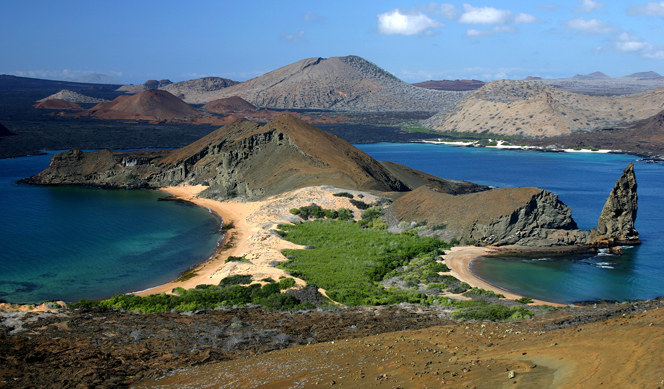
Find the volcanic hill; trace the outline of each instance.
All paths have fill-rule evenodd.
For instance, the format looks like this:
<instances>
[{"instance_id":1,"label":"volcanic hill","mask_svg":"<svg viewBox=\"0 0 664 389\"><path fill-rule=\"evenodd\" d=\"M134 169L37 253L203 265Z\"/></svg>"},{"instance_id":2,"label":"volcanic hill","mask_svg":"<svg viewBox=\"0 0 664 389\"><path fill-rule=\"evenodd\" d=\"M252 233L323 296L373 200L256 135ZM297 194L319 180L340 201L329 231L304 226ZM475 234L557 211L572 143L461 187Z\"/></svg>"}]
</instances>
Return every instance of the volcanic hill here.
<instances>
[{"instance_id":1,"label":"volcanic hill","mask_svg":"<svg viewBox=\"0 0 664 389\"><path fill-rule=\"evenodd\" d=\"M664 88L655 89L634 95L619 97L597 97L571 93L549 86L537 81L510 81L505 80L491 82L469 95L452 110L443 111L425 121L425 126L433 130L475 133L485 133L529 137L548 137L569 134L576 131L598 129L636 121L650 117L664 108Z\"/></svg>"},{"instance_id":2,"label":"volcanic hill","mask_svg":"<svg viewBox=\"0 0 664 389\"><path fill-rule=\"evenodd\" d=\"M65 89L62 90L45 98L36 101L38 102L42 102L53 99L57 99L67 101L73 103L99 103L108 101L108 100L86 96L82 94Z\"/></svg>"},{"instance_id":3,"label":"volcanic hill","mask_svg":"<svg viewBox=\"0 0 664 389\"><path fill-rule=\"evenodd\" d=\"M164 87L173 83L167 79L163 79L161 80L148 80L142 84L134 85L123 85L116 90L120 92L133 93L138 93L150 89L156 89Z\"/></svg>"},{"instance_id":4,"label":"volcanic hill","mask_svg":"<svg viewBox=\"0 0 664 389\"><path fill-rule=\"evenodd\" d=\"M370 62L356 56L317 58L305 59L278 69L261 76L221 90L198 94L185 95L184 100L190 103L204 103L221 98L238 96L258 107L284 109L319 109L343 111L438 111L452 107L463 97L464 92L435 91L416 87L402 81Z\"/></svg>"},{"instance_id":5,"label":"volcanic hill","mask_svg":"<svg viewBox=\"0 0 664 389\"><path fill-rule=\"evenodd\" d=\"M653 71L640 72L621 77L610 77L605 74L600 72L596 72L586 75L576 75L569 78L547 79L539 77L529 77L525 80L532 80L536 79L543 83L571 92L576 93L594 96L617 96L635 94L650 90L664 87L664 77Z\"/></svg>"},{"instance_id":6,"label":"volcanic hill","mask_svg":"<svg viewBox=\"0 0 664 389\"><path fill-rule=\"evenodd\" d=\"M75 103L61 99L53 98L54 99L49 99L42 101L38 103L32 107L40 109L73 110L79 110L83 109L81 106Z\"/></svg>"},{"instance_id":7,"label":"volcanic hill","mask_svg":"<svg viewBox=\"0 0 664 389\"><path fill-rule=\"evenodd\" d=\"M103 102L77 115L82 116L90 116L101 119L130 120L154 120L185 119L196 118L202 116L200 112L180 99L165 91L156 89L149 89L131 96L120 96L110 102Z\"/></svg>"},{"instance_id":8,"label":"volcanic hill","mask_svg":"<svg viewBox=\"0 0 664 389\"><path fill-rule=\"evenodd\" d=\"M256 111L256 107L245 100L237 96L231 96L233 97L224 98L212 101L204 105L202 108L207 111L218 113L233 113L247 111Z\"/></svg>"},{"instance_id":9,"label":"volcanic hill","mask_svg":"<svg viewBox=\"0 0 664 389\"><path fill-rule=\"evenodd\" d=\"M240 82L228 79L217 77L204 77L198 79L183 81L160 87L160 88L169 92L179 97L188 102L196 100L198 95L204 95L209 92L218 91L240 83Z\"/></svg>"}]
</instances>

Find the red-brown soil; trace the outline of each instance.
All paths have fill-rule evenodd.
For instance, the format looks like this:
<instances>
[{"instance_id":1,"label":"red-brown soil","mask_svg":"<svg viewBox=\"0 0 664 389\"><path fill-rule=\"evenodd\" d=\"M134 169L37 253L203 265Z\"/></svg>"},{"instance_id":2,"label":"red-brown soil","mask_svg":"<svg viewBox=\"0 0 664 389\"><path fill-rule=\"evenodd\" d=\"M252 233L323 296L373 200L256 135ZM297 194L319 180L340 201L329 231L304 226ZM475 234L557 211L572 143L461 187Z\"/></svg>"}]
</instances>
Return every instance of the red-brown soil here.
<instances>
[{"instance_id":1,"label":"red-brown soil","mask_svg":"<svg viewBox=\"0 0 664 389\"><path fill-rule=\"evenodd\" d=\"M355 339L344 339L311 345L306 345L256 356L187 369L155 382L149 381L134 387L146 388L156 383L160 388L199 387L227 388L250 387L272 388L305 387L320 385L359 388L428 388L439 387L464 388L661 388L664 382L664 352L661 347L664 337L664 309L636 312L601 322L547 332L538 330L566 319L555 315L532 321L505 323L478 322L454 324L388 333Z\"/></svg>"},{"instance_id":2,"label":"red-brown soil","mask_svg":"<svg viewBox=\"0 0 664 389\"><path fill-rule=\"evenodd\" d=\"M88 110L82 112L77 116L90 116L101 119L122 120L136 120L155 121L165 120L198 118L202 115L199 111L168 92L156 89L149 89L131 96L120 96L110 102L101 103Z\"/></svg>"},{"instance_id":3,"label":"red-brown soil","mask_svg":"<svg viewBox=\"0 0 664 389\"><path fill-rule=\"evenodd\" d=\"M32 106L35 108L41 109L76 110L82 110L83 108L78 104L64 100L60 99L49 99L38 103Z\"/></svg>"},{"instance_id":4,"label":"red-brown soil","mask_svg":"<svg viewBox=\"0 0 664 389\"><path fill-rule=\"evenodd\" d=\"M467 80L443 80L437 81L433 80L417 83L412 84L412 85L427 89L449 91L469 91L476 90L482 87L486 83L478 80Z\"/></svg>"},{"instance_id":5,"label":"red-brown soil","mask_svg":"<svg viewBox=\"0 0 664 389\"><path fill-rule=\"evenodd\" d=\"M233 96L226 98L219 99L208 103L203 106L202 109L212 112L219 113L234 113L246 111L250 111L251 112L256 111L256 107L245 100L238 96Z\"/></svg>"}]
</instances>

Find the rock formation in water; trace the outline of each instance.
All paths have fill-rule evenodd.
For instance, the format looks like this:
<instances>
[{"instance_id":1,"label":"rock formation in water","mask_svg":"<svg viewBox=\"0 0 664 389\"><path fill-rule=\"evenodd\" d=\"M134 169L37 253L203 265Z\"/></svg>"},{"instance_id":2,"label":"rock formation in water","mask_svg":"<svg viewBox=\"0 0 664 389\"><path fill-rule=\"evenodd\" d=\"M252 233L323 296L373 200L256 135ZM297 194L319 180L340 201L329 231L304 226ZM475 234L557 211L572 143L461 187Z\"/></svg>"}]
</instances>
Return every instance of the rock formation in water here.
<instances>
[{"instance_id":1,"label":"rock formation in water","mask_svg":"<svg viewBox=\"0 0 664 389\"><path fill-rule=\"evenodd\" d=\"M592 230L591 244L599 246L632 245L641 243L638 232L634 227L638 208L637 184L634 171L634 165L630 162L612 190L604 206L598 221L597 228Z\"/></svg>"}]
</instances>

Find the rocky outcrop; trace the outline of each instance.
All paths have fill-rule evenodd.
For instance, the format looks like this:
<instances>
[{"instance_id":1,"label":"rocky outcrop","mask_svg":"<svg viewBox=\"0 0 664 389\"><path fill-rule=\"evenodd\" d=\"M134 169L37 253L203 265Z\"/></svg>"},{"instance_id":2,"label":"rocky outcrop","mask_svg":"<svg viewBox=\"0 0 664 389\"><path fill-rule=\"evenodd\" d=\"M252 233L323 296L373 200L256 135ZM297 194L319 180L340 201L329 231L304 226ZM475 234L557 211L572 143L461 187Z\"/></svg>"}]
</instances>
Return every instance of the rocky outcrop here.
<instances>
[{"instance_id":1,"label":"rocky outcrop","mask_svg":"<svg viewBox=\"0 0 664 389\"><path fill-rule=\"evenodd\" d=\"M0 122L0 137L12 135L16 135L13 133L3 125Z\"/></svg>"},{"instance_id":2,"label":"rocky outcrop","mask_svg":"<svg viewBox=\"0 0 664 389\"><path fill-rule=\"evenodd\" d=\"M204 105L202 109L210 112L227 114L230 113L244 112L245 111L252 112L256 111L256 107L249 103L243 99L237 96L233 96L231 97L215 100Z\"/></svg>"},{"instance_id":3,"label":"rocky outcrop","mask_svg":"<svg viewBox=\"0 0 664 389\"><path fill-rule=\"evenodd\" d=\"M108 150L89 153L73 150L55 155L47 169L23 182L47 185L83 185L118 188L153 188L176 185L183 183L210 186L202 195L213 198L224 198L238 196L251 200L308 186L329 185L352 190L375 191L408 191L409 187L402 180L365 153L339 138L291 116L283 115L263 126L247 121L235 123L222 128L183 148L171 151L157 151L115 152Z\"/></svg>"},{"instance_id":4,"label":"rocky outcrop","mask_svg":"<svg viewBox=\"0 0 664 389\"><path fill-rule=\"evenodd\" d=\"M556 195L548 191L533 187L495 189L471 194L455 195L444 193L428 186L423 186L401 197L390 206L390 212L400 221L424 223L428 225L446 225L441 236L448 241L455 239L464 244L473 244L481 246L492 245L553 246L585 244L589 235L588 231L579 230L571 216L571 209L561 202Z\"/></svg>"},{"instance_id":5,"label":"rocky outcrop","mask_svg":"<svg viewBox=\"0 0 664 389\"><path fill-rule=\"evenodd\" d=\"M597 228L592 230L592 235L590 244L602 247L621 245L632 245L641 243L638 232L634 227L638 208L637 184L635 176L633 163L630 163L626 168L608 197L598 221Z\"/></svg>"},{"instance_id":6,"label":"rocky outcrop","mask_svg":"<svg viewBox=\"0 0 664 389\"><path fill-rule=\"evenodd\" d=\"M240 83L241 82L219 77L204 77L198 79L183 81L164 86L160 88L169 92L185 101L190 102L197 100L199 95L203 95L207 93L224 89Z\"/></svg>"}]
</instances>

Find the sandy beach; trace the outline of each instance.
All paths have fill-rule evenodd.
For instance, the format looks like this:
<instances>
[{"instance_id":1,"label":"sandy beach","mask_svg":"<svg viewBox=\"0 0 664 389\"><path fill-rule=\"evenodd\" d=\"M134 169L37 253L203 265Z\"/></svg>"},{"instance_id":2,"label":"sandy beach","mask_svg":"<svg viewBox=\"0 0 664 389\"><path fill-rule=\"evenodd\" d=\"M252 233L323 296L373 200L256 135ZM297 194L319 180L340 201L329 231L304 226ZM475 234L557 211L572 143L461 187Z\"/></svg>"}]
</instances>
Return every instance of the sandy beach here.
<instances>
[{"instance_id":1,"label":"sandy beach","mask_svg":"<svg viewBox=\"0 0 664 389\"><path fill-rule=\"evenodd\" d=\"M454 247L448 251L444 256L446 265L450 268L450 274L460 280L467 283L472 286L502 294L508 299L519 299L524 296L518 295L499 288L473 275L469 266L472 261L477 258L495 253L497 249L492 247L460 246L462 247ZM563 304L555 303L538 300L533 299L533 305L566 306Z\"/></svg>"},{"instance_id":2,"label":"sandy beach","mask_svg":"<svg viewBox=\"0 0 664 389\"><path fill-rule=\"evenodd\" d=\"M143 291L135 293L140 296L162 293L171 293L176 286L188 289L200 284L217 284L225 277L240 274L251 274L254 280L269 278L278 281L280 277L291 277L286 272L275 267L275 263L288 260L281 254L281 250L301 247L283 239L272 230L276 225L301 220L288 212L292 208L298 208L315 203L324 208L353 208L348 198L332 196L334 193L345 192L360 194L361 192L351 191L325 186L304 188L271 197L262 201L247 202L236 200L219 201L198 197L199 193L207 187L201 186L178 186L161 189L176 197L207 208L221 217L224 225L233 223L234 227L226 232L226 236L222 245L226 245L227 249L221 249L209 260L194 269L195 276L183 281L174 281ZM244 257L250 262L226 262L229 256ZM378 198L362 192L365 201L372 202ZM305 285L304 280L294 277L298 285ZM326 294L321 288L321 293Z\"/></svg>"},{"instance_id":3,"label":"sandy beach","mask_svg":"<svg viewBox=\"0 0 664 389\"><path fill-rule=\"evenodd\" d=\"M178 186L161 189L176 197L207 208L221 217L224 225L233 223L234 227L227 231L223 244L227 247L220 250L209 260L194 268L194 276L180 282L176 280L135 294L142 296L161 293L171 293L174 288L180 287L188 289L200 284L218 284L223 278L234 275L251 274L256 281L266 278L277 280L282 277L290 277L286 272L275 267L276 263L288 260L280 252L285 249L301 247L283 239L272 230L276 225L300 220L288 211L292 208L297 208L315 203L325 208L339 209L343 207L352 209L349 199L344 197L336 197L332 195L344 190L327 186L303 188L272 197L262 201L249 202L236 200L219 201L198 197L204 186ZM472 260L493 253L496 248L486 247L465 246L454 247L444 256L446 265L451 269L450 274L469 285L503 294L507 299L518 299L522 296L505 291L478 278L471 273L469 265ZM243 257L250 262L226 262L229 256ZM562 306L563 305L537 300L533 304ZM376 200L375 196L363 193L365 201L372 202ZM298 285L305 285L305 281L294 277ZM357 195L361 192L348 191Z\"/></svg>"}]
</instances>

